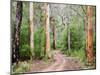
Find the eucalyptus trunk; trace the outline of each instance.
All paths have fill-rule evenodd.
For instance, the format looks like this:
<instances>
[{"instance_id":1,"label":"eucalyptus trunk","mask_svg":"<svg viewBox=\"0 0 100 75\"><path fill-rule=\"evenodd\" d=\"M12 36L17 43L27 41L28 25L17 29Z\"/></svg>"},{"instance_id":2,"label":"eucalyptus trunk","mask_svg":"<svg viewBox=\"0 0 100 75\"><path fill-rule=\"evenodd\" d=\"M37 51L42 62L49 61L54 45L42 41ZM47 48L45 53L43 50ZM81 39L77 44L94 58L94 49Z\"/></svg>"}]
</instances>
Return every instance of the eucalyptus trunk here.
<instances>
[{"instance_id":1,"label":"eucalyptus trunk","mask_svg":"<svg viewBox=\"0 0 100 75\"><path fill-rule=\"evenodd\" d=\"M50 52L50 35L49 22L49 4L47 3L44 4L45 10L45 29L46 41L46 51L45 52L48 58L49 57L50 58L51 57Z\"/></svg>"},{"instance_id":2,"label":"eucalyptus trunk","mask_svg":"<svg viewBox=\"0 0 100 75\"><path fill-rule=\"evenodd\" d=\"M93 22L92 24L93 11L92 6L87 6L87 12L88 20L87 33L87 58L88 64L93 64Z\"/></svg>"},{"instance_id":3,"label":"eucalyptus trunk","mask_svg":"<svg viewBox=\"0 0 100 75\"><path fill-rule=\"evenodd\" d=\"M54 23L53 26L53 48L56 49L56 27Z\"/></svg>"},{"instance_id":4,"label":"eucalyptus trunk","mask_svg":"<svg viewBox=\"0 0 100 75\"><path fill-rule=\"evenodd\" d=\"M30 2L29 6L30 6L29 10L29 14L30 26L30 50L31 54L30 57L31 61L34 55L34 25L33 18L34 14L33 16L34 12L33 14L34 10L32 9L34 9L33 6L33 2Z\"/></svg>"},{"instance_id":5,"label":"eucalyptus trunk","mask_svg":"<svg viewBox=\"0 0 100 75\"><path fill-rule=\"evenodd\" d=\"M14 29L14 33L13 44L13 50L12 52L13 54L12 53L13 57L12 55L13 60L12 58L13 62L17 62L18 63L20 57L19 52L20 38L20 31L22 18L23 5L21 1L17 1L16 12L16 20Z\"/></svg>"}]
</instances>

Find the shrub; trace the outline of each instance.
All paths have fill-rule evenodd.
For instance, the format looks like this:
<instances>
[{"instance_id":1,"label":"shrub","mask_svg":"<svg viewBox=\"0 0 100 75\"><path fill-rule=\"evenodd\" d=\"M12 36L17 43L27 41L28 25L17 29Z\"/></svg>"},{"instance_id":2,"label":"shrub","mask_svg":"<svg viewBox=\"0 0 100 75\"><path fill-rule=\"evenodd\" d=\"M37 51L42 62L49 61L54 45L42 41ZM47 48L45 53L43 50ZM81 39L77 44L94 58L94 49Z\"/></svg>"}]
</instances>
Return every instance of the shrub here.
<instances>
[{"instance_id":1,"label":"shrub","mask_svg":"<svg viewBox=\"0 0 100 75\"><path fill-rule=\"evenodd\" d=\"M20 58L23 59L29 59L30 57L30 49L29 45L25 45L27 44L23 45L22 46L20 50Z\"/></svg>"},{"instance_id":2,"label":"shrub","mask_svg":"<svg viewBox=\"0 0 100 75\"><path fill-rule=\"evenodd\" d=\"M35 57L38 58L42 58L44 56L45 44L45 34L44 29L41 25L38 29L38 30L35 31L34 36L35 36L34 39L35 46L34 49Z\"/></svg>"},{"instance_id":3,"label":"shrub","mask_svg":"<svg viewBox=\"0 0 100 75\"><path fill-rule=\"evenodd\" d=\"M28 62L20 62L17 64L14 63L12 66L12 74L23 73L28 72L30 68L31 64Z\"/></svg>"},{"instance_id":4,"label":"shrub","mask_svg":"<svg viewBox=\"0 0 100 75\"><path fill-rule=\"evenodd\" d=\"M86 61L86 57L85 50L79 49L81 50L72 50L71 49L70 56L77 57L80 59L80 62L85 63Z\"/></svg>"}]
</instances>

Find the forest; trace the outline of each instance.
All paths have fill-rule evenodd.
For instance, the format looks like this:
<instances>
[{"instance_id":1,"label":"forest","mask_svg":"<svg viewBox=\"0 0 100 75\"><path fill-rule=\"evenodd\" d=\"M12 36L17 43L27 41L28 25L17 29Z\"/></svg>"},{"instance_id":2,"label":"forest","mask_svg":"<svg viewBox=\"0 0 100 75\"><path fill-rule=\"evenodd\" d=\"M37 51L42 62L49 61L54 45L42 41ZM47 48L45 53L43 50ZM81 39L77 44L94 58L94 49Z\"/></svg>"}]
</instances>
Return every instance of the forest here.
<instances>
[{"instance_id":1,"label":"forest","mask_svg":"<svg viewBox=\"0 0 100 75\"><path fill-rule=\"evenodd\" d=\"M12 74L21 73L33 73L44 72L63 71L83 70L90 69L95 69L96 67L96 6L88 5L65 4L56 3L40 2L16 1L12 1L11 4L11 72Z\"/></svg>"}]
</instances>

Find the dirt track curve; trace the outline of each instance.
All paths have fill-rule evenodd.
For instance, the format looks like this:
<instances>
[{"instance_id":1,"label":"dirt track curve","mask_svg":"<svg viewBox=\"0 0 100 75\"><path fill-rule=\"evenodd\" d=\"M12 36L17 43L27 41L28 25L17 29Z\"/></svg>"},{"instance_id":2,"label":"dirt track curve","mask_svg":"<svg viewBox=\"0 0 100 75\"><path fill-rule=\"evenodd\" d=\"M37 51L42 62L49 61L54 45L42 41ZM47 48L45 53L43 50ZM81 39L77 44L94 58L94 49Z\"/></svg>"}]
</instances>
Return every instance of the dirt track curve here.
<instances>
[{"instance_id":1,"label":"dirt track curve","mask_svg":"<svg viewBox=\"0 0 100 75\"><path fill-rule=\"evenodd\" d=\"M53 61L52 63L50 62L44 64L43 60L42 62L40 61L34 61L32 66L30 72L44 72L57 71L71 70L77 70L82 69L82 65L79 60L78 58L74 57L67 57L63 54L59 51L61 50L57 50L53 52L54 63Z\"/></svg>"},{"instance_id":2,"label":"dirt track curve","mask_svg":"<svg viewBox=\"0 0 100 75\"><path fill-rule=\"evenodd\" d=\"M55 51L54 56L55 62L51 65L40 71L42 72L53 71L57 71L70 70L77 70L82 69L82 66L77 58L73 57L68 57L64 56L61 52L57 51Z\"/></svg>"}]
</instances>

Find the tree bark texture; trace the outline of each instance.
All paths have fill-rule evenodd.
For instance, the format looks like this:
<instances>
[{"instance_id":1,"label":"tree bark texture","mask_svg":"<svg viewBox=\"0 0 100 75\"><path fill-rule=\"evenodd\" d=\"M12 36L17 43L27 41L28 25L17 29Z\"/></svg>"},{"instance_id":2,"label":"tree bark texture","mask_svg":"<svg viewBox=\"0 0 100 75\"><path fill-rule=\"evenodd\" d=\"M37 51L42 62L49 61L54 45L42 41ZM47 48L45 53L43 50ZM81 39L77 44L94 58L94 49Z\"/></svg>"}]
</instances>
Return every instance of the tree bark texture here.
<instances>
[{"instance_id":1,"label":"tree bark texture","mask_svg":"<svg viewBox=\"0 0 100 75\"><path fill-rule=\"evenodd\" d=\"M87 9L88 21L87 34L87 60L89 64L92 64L93 62L93 26L92 21L93 13L92 6L88 6Z\"/></svg>"},{"instance_id":2,"label":"tree bark texture","mask_svg":"<svg viewBox=\"0 0 100 75\"><path fill-rule=\"evenodd\" d=\"M68 33L68 49L70 53L70 22L69 24L70 20L69 19L71 18L68 18L68 23L67 27Z\"/></svg>"},{"instance_id":3,"label":"tree bark texture","mask_svg":"<svg viewBox=\"0 0 100 75\"><path fill-rule=\"evenodd\" d=\"M34 54L33 49L34 51L34 25L33 18L34 14L33 16L34 12L33 8L34 10L33 6L33 2L30 2L29 7L30 5L29 11L29 15L30 27L29 25L30 29L30 50L31 54L30 58L32 59L32 58Z\"/></svg>"},{"instance_id":4,"label":"tree bark texture","mask_svg":"<svg viewBox=\"0 0 100 75\"><path fill-rule=\"evenodd\" d=\"M47 3L44 4L45 10L45 29L46 41L46 52L45 52L48 57L51 57L50 52L50 35L49 22L49 4Z\"/></svg>"},{"instance_id":5,"label":"tree bark texture","mask_svg":"<svg viewBox=\"0 0 100 75\"><path fill-rule=\"evenodd\" d=\"M18 63L20 56L19 57L19 52L20 38L20 30L21 26L22 16L23 6L21 1L17 1L16 14L16 22L14 30L14 34L13 45L13 49L12 54L13 52L12 56L13 54L12 59L13 57L12 61L14 62L17 62Z\"/></svg>"},{"instance_id":6,"label":"tree bark texture","mask_svg":"<svg viewBox=\"0 0 100 75\"><path fill-rule=\"evenodd\" d=\"M53 26L53 48L56 49L56 27L54 23Z\"/></svg>"}]
</instances>

